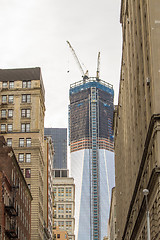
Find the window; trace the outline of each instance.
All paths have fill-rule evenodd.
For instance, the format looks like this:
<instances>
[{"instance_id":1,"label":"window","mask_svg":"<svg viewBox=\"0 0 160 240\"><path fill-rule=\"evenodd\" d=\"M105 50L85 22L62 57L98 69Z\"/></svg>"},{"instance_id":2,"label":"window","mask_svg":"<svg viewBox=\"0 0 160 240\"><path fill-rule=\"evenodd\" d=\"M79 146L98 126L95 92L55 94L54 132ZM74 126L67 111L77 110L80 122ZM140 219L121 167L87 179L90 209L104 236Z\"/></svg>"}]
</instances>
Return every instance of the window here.
<instances>
[{"instance_id":1,"label":"window","mask_svg":"<svg viewBox=\"0 0 160 240\"><path fill-rule=\"evenodd\" d=\"M1 118L6 118L6 110L2 109L4 110L1 110Z\"/></svg>"},{"instance_id":2,"label":"window","mask_svg":"<svg viewBox=\"0 0 160 240\"><path fill-rule=\"evenodd\" d=\"M71 229L72 227L72 222L70 221L66 221L66 229Z\"/></svg>"},{"instance_id":3,"label":"window","mask_svg":"<svg viewBox=\"0 0 160 240\"><path fill-rule=\"evenodd\" d=\"M13 103L14 100L14 96L13 95L9 95L8 97L8 101L9 103Z\"/></svg>"},{"instance_id":4,"label":"window","mask_svg":"<svg viewBox=\"0 0 160 240\"><path fill-rule=\"evenodd\" d=\"M69 187L70 188L66 188L66 196L71 196L71 191L73 190Z\"/></svg>"},{"instance_id":5,"label":"window","mask_svg":"<svg viewBox=\"0 0 160 240\"><path fill-rule=\"evenodd\" d=\"M7 138L7 146L12 146L12 138Z\"/></svg>"},{"instance_id":6,"label":"window","mask_svg":"<svg viewBox=\"0 0 160 240\"><path fill-rule=\"evenodd\" d=\"M14 110L10 109L8 111L8 117L11 118L13 117L13 111Z\"/></svg>"},{"instance_id":7,"label":"window","mask_svg":"<svg viewBox=\"0 0 160 240\"><path fill-rule=\"evenodd\" d=\"M21 131L24 132L30 132L30 123L25 123L27 124L22 123L24 124L21 124Z\"/></svg>"},{"instance_id":8,"label":"window","mask_svg":"<svg viewBox=\"0 0 160 240\"><path fill-rule=\"evenodd\" d=\"M31 81L23 81L22 84L22 88L31 88Z\"/></svg>"},{"instance_id":9,"label":"window","mask_svg":"<svg viewBox=\"0 0 160 240\"><path fill-rule=\"evenodd\" d=\"M31 189L31 184L28 184L28 188Z\"/></svg>"},{"instance_id":10,"label":"window","mask_svg":"<svg viewBox=\"0 0 160 240\"><path fill-rule=\"evenodd\" d=\"M24 153L19 153L19 154L18 158L19 162L24 162Z\"/></svg>"},{"instance_id":11,"label":"window","mask_svg":"<svg viewBox=\"0 0 160 240\"><path fill-rule=\"evenodd\" d=\"M2 95L2 103L7 103L7 96L6 95Z\"/></svg>"},{"instance_id":12,"label":"window","mask_svg":"<svg viewBox=\"0 0 160 240\"><path fill-rule=\"evenodd\" d=\"M69 189L69 196L71 196L71 193L72 189L70 187Z\"/></svg>"},{"instance_id":13,"label":"window","mask_svg":"<svg viewBox=\"0 0 160 240\"><path fill-rule=\"evenodd\" d=\"M60 221L59 220L58 225L60 229L64 229L64 221Z\"/></svg>"},{"instance_id":14,"label":"window","mask_svg":"<svg viewBox=\"0 0 160 240\"><path fill-rule=\"evenodd\" d=\"M31 153L26 153L26 162L29 163L31 162Z\"/></svg>"},{"instance_id":15,"label":"window","mask_svg":"<svg viewBox=\"0 0 160 240\"><path fill-rule=\"evenodd\" d=\"M58 213L64 213L64 204L59 204L58 207Z\"/></svg>"},{"instance_id":16,"label":"window","mask_svg":"<svg viewBox=\"0 0 160 240\"><path fill-rule=\"evenodd\" d=\"M12 132L13 128L13 125L12 124L8 124L8 132Z\"/></svg>"},{"instance_id":17,"label":"window","mask_svg":"<svg viewBox=\"0 0 160 240\"><path fill-rule=\"evenodd\" d=\"M2 132L6 131L6 124L1 124L1 130Z\"/></svg>"},{"instance_id":18,"label":"window","mask_svg":"<svg viewBox=\"0 0 160 240\"><path fill-rule=\"evenodd\" d=\"M10 89L14 88L14 81L10 81L9 83L9 87Z\"/></svg>"},{"instance_id":19,"label":"window","mask_svg":"<svg viewBox=\"0 0 160 240\"><path fill-rule=\"evenodd\" d=\"M24 138L20 138L19 141L19 147L24 147Z\"/></svg>"},{"instance_id":20,"label":"window","mask_svg":"<svg viewBox=\"0 0 160 240\"><path fill-rule=\"evenodd\" d=\"M66 213L71 213L71 211L72 205L70 204L68 205L67 203L66 208Z\"/></svg>"},{"instance_id":21,"label":"window","mask_svg":"<svg viewBox=\"0 0 160 240\"><path fill-rule=\"evenodd\" d=\"M26 168L25 171L25 176L26 178L30 178L31 176L31 169L30 168Z\"/></svg>"},{"instance_id":22,"label":"window","mask_svg":"<svg viewBox=\"0 0 160 240\"><path fill-rule=\"evenodd\" d=\"M26 147L31 147L31 138L26 138Z\"/></svg>"},{"instance_id":23,"label":"window","mask_svg":"<svg viewBox=\"0 0 160 240\"><path fill-rule=\"evenodd\" d=\"M7 82L2 82L2 88L7 88L8 85Z\"/></svg>"},{"instance_id":24,"label":"window","mask_svg":"<svg viewBox=\"0 0 160 240\"><path fill-rule=\"evenodd\" d=\"M30 103L31 101L31 95L29 94L23 94L22 97L22 102Z\"/></svg>"},{"instance_id":25,"label":"window","mask_svg":"<svg viewBox=\"0 0 160 240\"><path fill-rule=\"evenodd\" d=\"M22 109L21 112L21 117L25 117L30 118L30 111L31 113L30 109Z\"/></svg>"},{"instance_id":26,"label":"window","mask_svg":"<svg viewBox=\"0 0 160 240\"><path fill-rule=\"evenodd\" d=\"M64 196L64 188L58 188L58 196Z\"/></svg>"},{"instance_id":27,"label":"window","mask_svg":"<svg viewBox=\"0 0 160 240\"><path fill-rule=\"evenodd\" d=\"M60 238L60 234L57 234L57 238Z\"/></svg>"}]
</instances>

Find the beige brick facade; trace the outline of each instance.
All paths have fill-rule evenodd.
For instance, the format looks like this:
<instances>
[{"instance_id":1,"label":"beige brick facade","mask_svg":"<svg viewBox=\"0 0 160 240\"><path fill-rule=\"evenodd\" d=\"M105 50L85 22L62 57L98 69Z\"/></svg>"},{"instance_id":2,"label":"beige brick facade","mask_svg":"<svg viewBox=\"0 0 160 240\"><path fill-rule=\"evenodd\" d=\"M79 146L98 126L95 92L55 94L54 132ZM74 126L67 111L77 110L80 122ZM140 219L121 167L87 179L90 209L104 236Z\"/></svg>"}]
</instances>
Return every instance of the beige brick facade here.
<instances>
[{"instance_id":1,"label":"beige brick facade","mask_svg":"<svg viewBox=\"0 0 160 240\"><path fill-rule=\"evenodd\" d=\"M52 174L53 164L53 157L54 151L53 147L52 138L50 137L46 137L45 135L44 142L44 166L44 202L43 200L44 206L44 219L46 227L46 232L49 233L45 235L48 235L43 239L48 239L47 236L51 239L52 239L53 220L53 180Z\"/></svg>"},{"instance_id":2,"label":"beige brick facade","mask_svg":"<svg viewBox=\"0 0 160 240\"><path fill-rule=\"evenodd\" d=\"M119 94L119 100L115 116L115 162L116 184L117 218L117 227L118 239L134 240L147 239L146 210L145 200L143 194L143 189L147 188L149 192L148 198L149 204L151 232L151 239L160 239L160 172L160 155L159 151L160 139L160 58L160 0L122 0L121 11L121 18L123 37L123 47L120 85Z\"/></svg>"},{"instance_id":3,"label":"beige brick facade","mask_svg":"<svg viewBox=\"0 0 160 240\"><path fill-rule=\"evenodd\" d=\"M111 199L110 212L108 226L108 236L110 237L107 237L111 240L117 240L117 227L116 212L116 191L115 187L113 188L112 189L112 194Z\"/></svg>"},{"instance_id":4,"label":"beige brick facade","mask_svg":"<svg viewBox=\"0 0 160 240\"><path fill-rule=\"evenodd\" d=\"M62 177L62 171L65 172L68 170L53 170L53 172L58 171L60 172L60 177L54 177L53 182L53 188L55 199L55 210L54 214L55 214L54 222L54 226L56 227L58 226L60 230L64 230L67 231L69 240L75 240L74 230L75 228L75 190L74 179L67 176L66 177Z\"/></svg>"},{"instance_id":5,"label":"beige brick facade","mask_svg":"<svg viewBox=\"0 0 160 240\"><path fill-rule=\"evenodd\" d=\"M43 186L44 178L43 180L44 161L43 157L44 151L44 114L45 110L44 99L44 88L40 68L30 68L28 69L8 69L0 70L0 106L1 122L0 127L1 135L3 135L8 143L8 145L12 145L20 166L23 172L28 185L30 187L33 199L31 209L31 240L43 239L44 228L43 203Z\"/></svg>"}]
</instances>

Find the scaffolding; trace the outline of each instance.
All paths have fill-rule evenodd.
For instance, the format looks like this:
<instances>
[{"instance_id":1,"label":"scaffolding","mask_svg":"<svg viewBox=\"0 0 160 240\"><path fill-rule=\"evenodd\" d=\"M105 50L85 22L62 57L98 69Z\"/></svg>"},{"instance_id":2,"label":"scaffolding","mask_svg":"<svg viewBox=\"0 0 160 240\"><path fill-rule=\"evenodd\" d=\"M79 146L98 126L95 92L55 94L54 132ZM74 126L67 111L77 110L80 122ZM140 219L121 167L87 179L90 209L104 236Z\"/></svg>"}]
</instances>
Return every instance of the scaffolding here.
<instances>
[{"instance_id":1,"label":"scaffolding","mask_svg":"<svg viewBox=\"0 0 160 240\"><path fill-rule=\"evenodd\" d=\"M98 112L97 96L97 92L95 87L91 88L90 106L91 112L91 123L92 143L92 154L90 174L91 174L91 240L98 240L100 239L99 222L100 215L99 206L99 176L98 157L98 153L97 149L98 145L98 119L99 119Z\"/></svg>"}]
</instances>

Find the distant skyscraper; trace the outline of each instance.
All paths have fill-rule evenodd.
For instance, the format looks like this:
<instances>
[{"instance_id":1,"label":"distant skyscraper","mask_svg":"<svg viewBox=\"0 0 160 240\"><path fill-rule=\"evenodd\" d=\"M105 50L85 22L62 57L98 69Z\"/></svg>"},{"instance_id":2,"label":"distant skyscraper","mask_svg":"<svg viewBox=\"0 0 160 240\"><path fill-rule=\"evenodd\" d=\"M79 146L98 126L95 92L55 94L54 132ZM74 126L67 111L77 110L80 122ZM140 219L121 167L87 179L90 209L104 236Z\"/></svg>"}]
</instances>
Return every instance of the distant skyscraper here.
<instances>
[{"instance_id":1,"label":"distant skyscraper","mask_svg":"<svg viewBox=\"0 0 160 240\"><path fill-rule=\"evenodd\" d=\"M75 221L76 225L75 228L76 240L101 240L107 233L107 226L109 214L110 200L111 189L114 185L114 165L113 142L113 134L112 130L113 114L114 109L113 102L114 95L113 86L101 80L94 78L89 78L89 79L77 82L70 86L70 95L69 118L71 159L71 175L75 181L75 191L76 195L75 204Z\"/></svg>"},{"instance_id":2,"label":"distant skyscraper","mask_svg":"<svg viewBox=\"0 0 160 240\"><path fill-rule=\"evenodd\" d=\"M55 154L54 155L53 164L53 168L58 169L67 169L67 129L65 128L45 128L44 130L44 134L47 136L51 136L52 138L53 143L54 147Z\"/></svg>"}]
</instances>

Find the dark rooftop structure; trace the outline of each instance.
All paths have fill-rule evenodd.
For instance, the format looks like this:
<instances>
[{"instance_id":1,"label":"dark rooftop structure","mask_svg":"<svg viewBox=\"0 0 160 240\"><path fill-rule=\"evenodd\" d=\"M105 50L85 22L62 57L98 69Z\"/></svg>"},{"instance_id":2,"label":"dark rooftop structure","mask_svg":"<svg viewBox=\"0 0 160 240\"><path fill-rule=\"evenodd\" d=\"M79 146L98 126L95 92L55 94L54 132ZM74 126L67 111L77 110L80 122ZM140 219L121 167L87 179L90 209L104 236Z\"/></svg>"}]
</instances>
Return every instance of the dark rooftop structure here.
<instances>
[{"instance_id":1,"label":"dark rooftop structure","mask_svg":"<svg viewBox=\"0 0 160 240\"><path fill-rule=\"evenodd\" d=\"M42 78L41 73L41 71L40 67L36 67L34 68L28 68L12 69L0 69L0 81L9 81L26 80L35 80L40 79Z\"/></svg>"}]
</instances>

